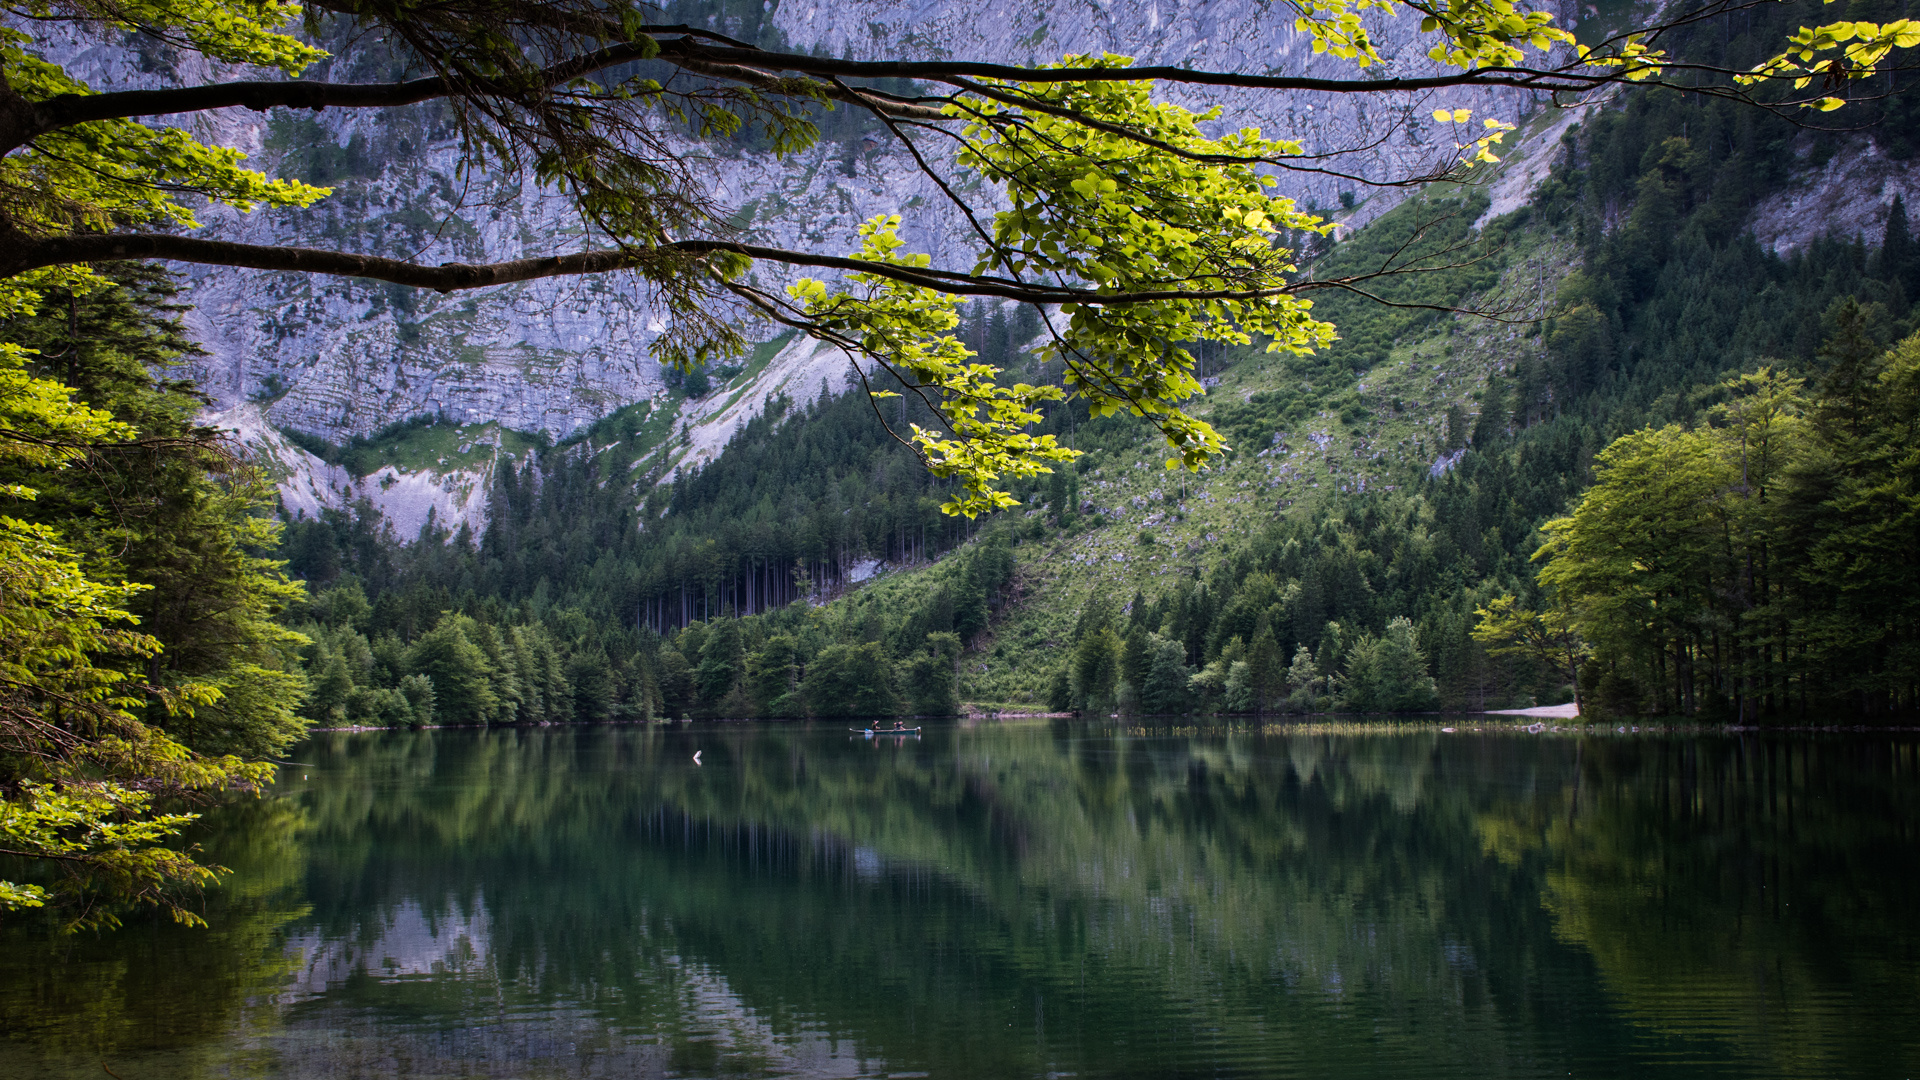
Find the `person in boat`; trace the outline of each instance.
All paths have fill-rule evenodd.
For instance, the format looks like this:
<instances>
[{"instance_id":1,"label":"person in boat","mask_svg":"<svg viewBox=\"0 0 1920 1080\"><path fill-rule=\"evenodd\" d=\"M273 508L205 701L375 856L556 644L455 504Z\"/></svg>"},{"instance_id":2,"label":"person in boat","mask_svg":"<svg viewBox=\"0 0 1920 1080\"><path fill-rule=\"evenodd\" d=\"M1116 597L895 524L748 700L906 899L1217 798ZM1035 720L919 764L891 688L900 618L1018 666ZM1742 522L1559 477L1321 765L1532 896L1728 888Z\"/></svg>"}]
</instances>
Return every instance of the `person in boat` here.
<instances>
[{"instance_id":1,"label":"person in boat","mask_svg":"<svg viewBox=\"0 0 1920 1080\"><path fill-rule=\"evenodd\" d=\"M905 730L904 720L896 720L894 727L895 730Z\"/></svg>"}]
</instances>

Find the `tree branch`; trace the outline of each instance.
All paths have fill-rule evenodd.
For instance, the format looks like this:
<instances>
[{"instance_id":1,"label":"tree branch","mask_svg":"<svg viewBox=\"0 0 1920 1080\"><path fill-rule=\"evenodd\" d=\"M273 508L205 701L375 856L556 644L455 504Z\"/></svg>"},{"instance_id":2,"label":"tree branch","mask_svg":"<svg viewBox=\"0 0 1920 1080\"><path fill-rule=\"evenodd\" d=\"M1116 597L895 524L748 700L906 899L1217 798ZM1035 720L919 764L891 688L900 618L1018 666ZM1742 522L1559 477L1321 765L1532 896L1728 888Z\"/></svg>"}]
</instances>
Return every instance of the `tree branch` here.
<instances>
[{"instance_id":1,"label":"tree branch","mask_svg":"<svg viewBox=\"0 0 1920 1080\"><path fill-rule=\"evenodd\" d=\"M107 260L157 260L374 279L440 291L456 291L551 277L601 273L638 265L641 260L623 251L607 250L480 264L450 263L432 267L395 259L321 249L248 244L163 234L100 234L31 239L16 236L0 258L0 278L46 266Z\"/></svg>"},{"instance_id":2,"label":"tree branch","mask_svg":"<svg viewBox=\"0 0 1920 1080\"><path fill-rule=\"evenodd\" d=\"M1538 90L1583 91L1620 80L1617 73L1566 68L1552 69L1489 67L1420 78L1378 78L1333 79L1207 71L1164 65L1099 68L1037 68L969 61L859 61L709 45L690 38L663 39L660 58L678 64L685 62L736 65L820 76L868 79L899 78L948 83L958 79L995 79L1010 82L1045 83L1096 81L1159 81L1214 86L1341 93L1422 91L1467 86L1495 86Z\"/></svg>"},{"instance_id":3,"label":"tree branch","mask_svg":"<svg viewBox=\"0 0 1920 1080\"><path fill-rule=\"evenodd\" d=\"M545 90L610 67L648 58L653 52L651 38L636 44L623 44L596 50L547 67L529 77L511 82L496 81L460 87L440 76L390 83L332 83L309 80L248 80L171 89L64 95L15 108L16 117L0 137L0 152L12 150L40 134L91 121L199 112L228 107L244 107L258 112L277 107L319 110L327 108L391 108L464 93L511 96Z\"/></svg>"},{"instance_id":4,"label":"tree branch","mask_svg":"<svg viewBox=\"0 0 1920 1080\"><path fill-rule=\"evenodd\" d=\"M1175 300L1250 300L1295 292L1306 283L1256 290L1212 289L1166 289L1117 293L810 253L723 240L683 240L649 248L600 250L480 264L448 263L432 266L390 258L313 248L258 245L165 234L82 234L40 239L17 236L0 238L0 278L47 266L110 260L156 260L373 279L443 292L460 291L548 278L596 274L728 253L781 264L871 274L955 295L994 297L1038 304L1132 305Z\"/></svg>"},{"instance_id":5,"label":"tree branch","mask_svg":"<svg viewBox=\"0 0 1920 1080\"><path fill-rule=\"evenodd\" d=\"M647 38L594 50L551 65L523 79L479 81L460 86L441 75L391 83L334 83L310 80L246 80L181 88L64 95L41 102L17 102L11 110L0 110L0 153L9 152L39 135L84 122L201 112L239 106L258 112L278 107L318 110L329 108L391 108L453 96L479 94L507 99L548 90L605 69L656 57L655 39ZM883 95L822 80L808 83L807 92L888 114L919 119L946 119L939 109L899 102ZM693 58L682 61L665 58L690 73L746 85L768 92L793 92L792 81L752 67ZM691 27L646 27L645 29L691 34Z\"/></svg>"}]
</instances>

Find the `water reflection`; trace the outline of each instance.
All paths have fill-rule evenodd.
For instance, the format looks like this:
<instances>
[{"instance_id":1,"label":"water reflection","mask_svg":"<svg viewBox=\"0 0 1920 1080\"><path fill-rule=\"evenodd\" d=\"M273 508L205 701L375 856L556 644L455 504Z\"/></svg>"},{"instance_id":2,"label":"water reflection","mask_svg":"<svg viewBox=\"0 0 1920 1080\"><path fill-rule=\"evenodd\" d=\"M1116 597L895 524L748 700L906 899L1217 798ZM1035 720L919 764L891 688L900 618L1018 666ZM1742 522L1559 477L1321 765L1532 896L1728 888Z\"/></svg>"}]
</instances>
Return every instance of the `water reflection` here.
<instances>
[{"instance_id":1,"label":"water reflection","mask_svg":"<svg viewBox=\"0 0 1920 1080\"><path fill-rule=\"evenodd\" d=\"M211 907L212 934L154 926L61 943L14 933L0 967L0 1074L146 1076L870 1076L1224 1076L1907 1075L1920 1061L1920 944L1906 906L1920 880L1916 744L1909 736L1664 738L1135 730L1035 724L940 730L884 743L803 727L615 728L329 736L306 749L277 799L219 816L203 843L240 874Z\"/></svg>"}]
</instances>

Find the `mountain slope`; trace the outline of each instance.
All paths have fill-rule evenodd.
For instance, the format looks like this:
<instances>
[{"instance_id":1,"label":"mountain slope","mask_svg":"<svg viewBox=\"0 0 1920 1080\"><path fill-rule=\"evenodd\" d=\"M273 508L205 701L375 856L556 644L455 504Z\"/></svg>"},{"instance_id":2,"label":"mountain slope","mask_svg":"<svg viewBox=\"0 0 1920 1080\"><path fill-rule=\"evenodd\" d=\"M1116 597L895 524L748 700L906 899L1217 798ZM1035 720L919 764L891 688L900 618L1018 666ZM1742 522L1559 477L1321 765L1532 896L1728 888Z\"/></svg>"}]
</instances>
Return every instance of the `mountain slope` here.
<instances>
[{"instance_id":1,"label":"mountain slope","mask_svg":"<svg viewBox=\"0 0 1920 1080\"><path fill-rule=\"evenodd\" d=\"M1037 427L1088 453L1071 469L1015 487L1024 507L984 523L957 523L934 512L942 493L855 394L770 399L755 412L748 370L705 399L710 416L754 417L696 470L675 410L636 405L495 475L488 528L365 553L350 521L296 531L297 567L323 585L350 571L377 597L365 634L411 640L441 610L467 611L484 626L545 626L612 664L616 707L647 716L841 708L847 697L801 685L811 672L860 670L862 693L897 678L907 698L939 698L931 674L959 636L968 647L956 693L981 705L1106 707L1128 691L1171 710L1274 704L1473 708L1563 698L1566 672L1489 653L1469 635L1477 608L1503 593L1532 599L1537 530L1588 486L1595 452L1644 424L1694 423L1723 396L1723 377L1768 362L1820 382L1839 334L1868 352L1910 332L1917 272L1907 232L1810 239L1779 255L1754 240L1755 209L1799 188L1863 138L1809 131L1725 101L1637 90L1606 106L1533 118L1519 149L1484 188L1431 187L1313 256L1320 280L1367 268L1407 244L1432 270L1380 282L1381 302L1335 292L1318 301L1343 337L1317 356L1280 359L1253 348L1201 356L1209 394L1196 406L1236 448L1199 477L1165 472L1153 433L1128 418L1089 419L1081 405L1057 408ZM974 306L962 334L990 362L1045 379L1026 355L1032 315ZM1863 106L1873 145L1905 162L1916 120L1890 104ZM1891 182L1854 199L1885 207L1901 187Z\"/></svg>"}]
</instances>

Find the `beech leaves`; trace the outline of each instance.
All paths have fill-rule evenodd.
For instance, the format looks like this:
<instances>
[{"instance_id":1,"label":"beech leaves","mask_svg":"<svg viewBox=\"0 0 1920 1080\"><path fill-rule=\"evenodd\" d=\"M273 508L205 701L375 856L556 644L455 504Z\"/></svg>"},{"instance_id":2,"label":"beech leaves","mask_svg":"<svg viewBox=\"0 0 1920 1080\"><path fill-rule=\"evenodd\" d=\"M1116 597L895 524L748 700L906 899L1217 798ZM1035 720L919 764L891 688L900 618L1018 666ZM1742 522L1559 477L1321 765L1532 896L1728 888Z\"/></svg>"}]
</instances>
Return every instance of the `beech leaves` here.
<instances>
[{"instance_id":1,"label":"beech leaves","mask_svg":"<svg viewBox=\"0 0 1920 1080\"><path fill-rule=\"evenodd\" d=\"M1060 386L998 385L998 369L968 362L971 354L954 336L956 298L928 287L854 274L854 290L830 294L820 281L804 281L791 292L822 325L858 341L862 350L922 392L949 427L943 434L914 427L912 441L936 475L960 479L963 489L944 509L970 516L1015 504L994 482L1044 471L1078 453L1023 430L1040 419L1038 403L1077 394L1097 416L1126 411L1155 423L1175 452L1167 466L1195 469L1227 447L1217 432L1179 406L1202 391L1187 346L1204 340L1244 345L1264 336L1271 352L1305 352L1332 342L1333 327L1311 317L1311 302L1294 294L1289 276L1297 270L1283 236L1325 233L1331 225L1272 192L1275 181L1260 165L1302 153L1299 143L1264 139L1256 128L1209 139L1198 126L1219 116L1153 100L1145 81L990 84L1001 95L948 106L948 114L966 122L956 164L1000 188L1008 205L985 228L973 274L979 278L1084 290L1046 316L1036 356L1059 371ZM897 217L880 217L862 226L863 259L925 267L926 255L901 255ZM1062 67L1121 68L1129 58L1067 57ZM1098 127L1062 114L1100 118Z\"/></svg>"}]
</instances>

